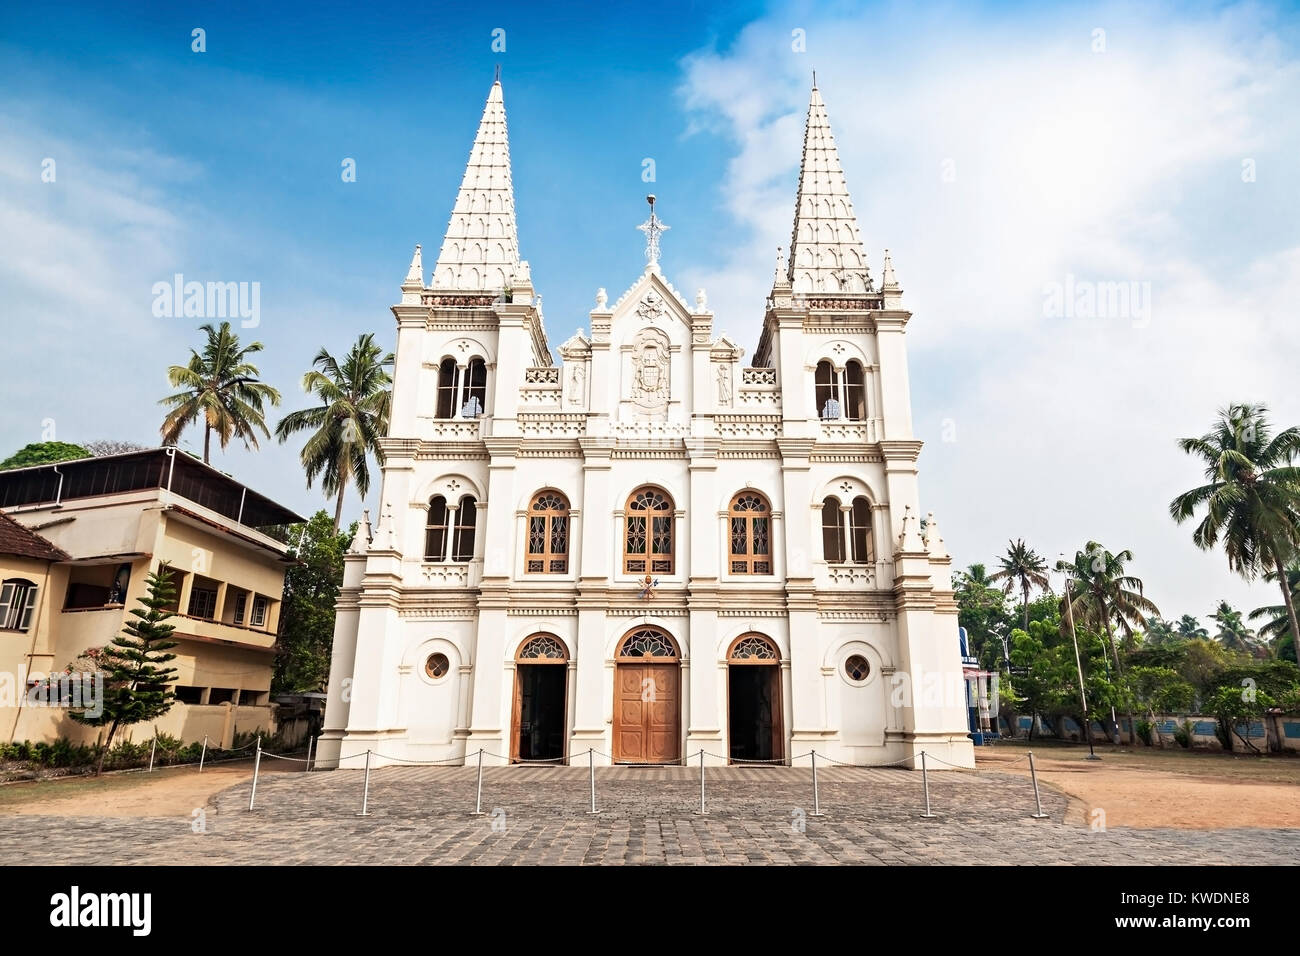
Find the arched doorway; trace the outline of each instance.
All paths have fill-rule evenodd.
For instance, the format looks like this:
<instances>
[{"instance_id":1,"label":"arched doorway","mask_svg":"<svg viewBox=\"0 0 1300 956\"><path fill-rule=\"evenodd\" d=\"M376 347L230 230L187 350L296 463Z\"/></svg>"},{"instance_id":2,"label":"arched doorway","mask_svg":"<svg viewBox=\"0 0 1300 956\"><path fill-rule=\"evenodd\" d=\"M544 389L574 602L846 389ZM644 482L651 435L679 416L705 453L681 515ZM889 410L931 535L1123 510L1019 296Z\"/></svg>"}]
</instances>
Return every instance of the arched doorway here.
<instances>
[{"instance_id":1,"label":"arched doorway","mask_svg":"<svg viewBox=\"0 0 1300 956\"><path fill-rule=\"evenodd\" d=\"M534 760L562 760L565 756L568 653L561 641L550 634L538 634L524 642L516 656L514 701L512 718L511 761Z\"/></svg>"},{"instance_id":2,"label":"arched doorway","mask_svg":"<svg viewBox=\"0 0 1300 956\"><path fill-rule=\"evenodd\" d=\"M664 764L678 763L680 757L680 655L673 638L659 628L642 627L629 632L620 643L616 655L615 695L613 729L613 756L617 763Z\"/></svg>"},{"instance_id":3,"label":"arched doorway","mask_svg":"<svg viewBox=\"0 0 1300 956\"><path fill-rule=\"evenodd\" d=\"M759 634L745 634L735 640L728 653L728 726L729 756L732 761L779 761L784 758L779 650L771 640Z\"/></svg>"}]
</instances>

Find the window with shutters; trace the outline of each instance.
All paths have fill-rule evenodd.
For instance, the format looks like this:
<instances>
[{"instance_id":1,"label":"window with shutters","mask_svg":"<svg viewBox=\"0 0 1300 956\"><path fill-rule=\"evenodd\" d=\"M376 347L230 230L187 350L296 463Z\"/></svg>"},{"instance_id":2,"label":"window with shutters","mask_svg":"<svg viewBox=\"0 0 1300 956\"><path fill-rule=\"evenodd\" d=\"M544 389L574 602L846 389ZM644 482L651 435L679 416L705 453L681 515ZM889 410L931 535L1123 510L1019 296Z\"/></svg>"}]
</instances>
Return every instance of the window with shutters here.
<instances>
[{"instance_id":1,"label":"window with shutters","mask_svg":"<svg viewBox=\"0 0 1300 956\"><path fill-rule=\"evenodd\" d=\"M37 584L25 579L8 579L0 583L0 630L28 631L34 615L38 589Z\"/></svg>"},{"instance_id":2,"label":"window with shutters","mask_svg":"<svg viewBox=\"0 0 1300 956\"><path fill-rule=\"evenodd\" d=\"M633 493L625 507L624 572L631 574L673 573L674 564L673 537L674 506L671 499L662 492L653 488L642 488Z\"/></svg>"},{"instance_id":3,"label":"window with shutters","mask_svg":"<svg viewBox=\"0 0 1300 956\"><path fill-rule=\"evenodd\" d=\"M446 560L446 548L449 511L445 498L440 495L431 497L426 519L426 534L425 561L440 562Z\"/></svg>"},{"instance_id":4,"label":"window with shutters","mask_svg":"<svg viewBox=\"0 0 1300 956\"><path fill-rule=\"evenodd\" d=\"M771 508L766 498L757 492L747 491L736 495L732 500L728 512L730 550L728 567L732 574L760 574L772 574L771 544Z\"/></svg>"},{"instance_id":5,"label":"window with shutters","mask_svg":"<svg viewBox=\"0 0 1300 956\"><path fill-rule=\"evenodd\" d=\"M833 496L828 496L823 501L822 516L823 557L829 563L838 564L845 562L845 539L839 499Z\"/></svg>"},{"instance_id":6,"label":"window with shutters","mask_svg":"<svg viewBox=\"0 0 1300 956\"><path fill-rule=\"evenodd\" d=\"M463 496L456 511L456 517L452 547L452 560L456 562L468 562L474 558L477 509L476 499L471 496Z\"/></svg>"},{"instance_id":7,"label":"window with shutters","mask_svg":"<svg viewBox=\"0 0 1300 956\"><path fill-rule=\"evenodd\" d=\"M536 494L530 503L527 515L527 552L525 556L525 572L529 574L563 573L567 571L567 556L569 544L569 505L567 499L558 492L548 490Z\"/></svg>"}]
</instances>

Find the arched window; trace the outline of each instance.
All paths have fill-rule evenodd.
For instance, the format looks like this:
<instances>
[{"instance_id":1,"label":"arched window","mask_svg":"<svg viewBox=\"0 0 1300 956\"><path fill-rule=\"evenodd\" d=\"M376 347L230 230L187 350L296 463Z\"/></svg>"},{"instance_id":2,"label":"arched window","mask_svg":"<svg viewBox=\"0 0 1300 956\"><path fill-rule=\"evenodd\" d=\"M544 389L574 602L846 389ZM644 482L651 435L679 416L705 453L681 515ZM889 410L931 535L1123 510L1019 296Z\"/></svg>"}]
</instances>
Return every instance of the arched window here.
<instances>
[{"instance_id":1,"label":"arched window","mask_svg":"<svg viewBox=\"0 0 1300 956\"><path fill-rule=\"evenodd\" d=\"M527 517L528 523L527 548L525 571L530 574L563 573L567 571L567 555L569 543L569 505L564 496L554 491L543 491L534 496L530 504Z\"/></svg>"},{"instance_id":2,"label":"arched window","mask_svg":"<svg viewBox=\"0 0 1300 956\"><path fill-rule=\"evenodd\" d=\"M474 497L468 495L461 498L457 509L452 546L452 560L458 562L468 562L474 558L477 503Z\"/></svg>"},{"instance_id":3,"label":"arched window","mask_svg":"<svg viewBox=\"0 0 1300 956\"><path fill-rule=\"evenodd\" d=\"M482 416L486 409L486 366L482 358L472 358L466 367L458 367L454 359L447 357L440 362L439 367L435 417L439 419L464 418L477 418Z\"/></svg>"},{"instance_id":4,"label":"arched window","mask_svg":"<svg viewBox=\"0 0 1300 956\"><path fill-rule=\"evenodd\" d=\"M468 364L464 378L464 385L462 389L460 415L466 418L478 418L486 412L486 365L482 359L474 358Z\"/></svg>"},{"instance_id":5,"label":"arched window","mask_svg":"<svg viewBox=\"0 0 1300 956\"><path fill-rule=\"evenodd\" d=\"M848 419L856 421L866 420L866 407L865 378L862 365L854 359L846 363L844 380L845 384L845 414Z\"/></svg>"},{"instance_id":6,"label":"arched window","mask_svg":"<svg viewBox=\"0 0 1300 956\"><path fill-rule=\"evenodd\" d=\"M822 510L823 558L830 563L843 563L845 559L845 541L839 500L833 496L829 496L824 499Z\"/></svg>"},{"instance_id":7,"label":"arched window","mask_svg":"<svg viewBox=\"0 0 1300 956\"><path fill-rule=\"evenodd\" d=\"M446 500L442 495L432 497L427 511L426 528L425 560L441 562L447 558L448 511Z\"/></svg>"},{"instance_id":8,"label":"arched window","mask_svg":"<svg viewBox=\"0 0 1300 956\"><path fill-rule=\"evenodd\" d=\"M437 395L435 417L439 419L449 419L454 417L456 408L455 398L457 373L457 367L454 359L448 357L443 359L439 365Z\"/></svg>"},{"instance_id":9,"label":"arched window","mask_svg":"<svg viewBox=\"0 0 1300 956\"><path fill-rule=\"evenodd\" d=\"M850 516L850 525L852 548L852 562L859 564L869 564L874 562L874 551L871 530L871 508L869 500L862 496L856 496L853 501Z\"/></svg>"},{"instance_id":10,"label":"arched window","mask_svg":"<svg viewBox=\"0 0 1300 956\"><path fill-rule=\"evenodd\" d=\"M552 635L546 634L537 634L524 643L516 654L516 661L530 663L565 663L568 659L568 653L561 641Z\"/></svg>"},{"instance_id":11,"label":"arched window","mask_svg":"<svg viewBox=\"0 0 1300 956\"><path fill-rule=\"evenodd\" d=\"M780 653L775 644L765 636L754 633L749 633L741 636L734 641L728 655L728 662L733 663L748 663L768 665L780 662Z\"/></svg>"},{"instance_id":12,"label":"arched window","mask_svg":"<svg viewBox=\"0 0 1300 956\"><path fill-rule=\"evenodd\" d=\"M838 419L841 415L841 404L837 376L834 368L829 361L823 360L817 363L815 375L815 391L816 413L819 418L830 419Z\"/></svg>"},{"instance_id":13,"label":"arched window","mask_svg":"<svg viewBox=\"0 0 1300 956\"><path fill-rule=\"evenodd\" d=\"M624 571L631 574L658 573L672 573L674 565L673 540L674 507L671 499L655 488L637 489L628 500L625 511L625 526Z\"/></svg>"},{"instance_id":14,"label":"arched window","mask_svg":"<svg viewBox=\"0 0 1300 956\"><path fill-rule=\"evenodd\" d=\"M25 631L29 629L34 613L38 591L37 585L29 580L16 578L6 580L0 583L0 630L10 630Z\"/></svg>"},{"instance_id":15,"label":"arched window","mask_svg":"<svg viewBox=\"0 0 1300 956\"><path fill-rule=\"evenodd\" d=\"M730 572L734 574L772 574L770 522L771 510L767 500L758 493L746 491L737 495L733 498L729 508Z\"/></svg>"},{"instance_id":16,"label":"arched window","mask_svg":"<svg viewBox=\"0 0 1300 956\"><path fill-rule=\"evenodd\" d=\"M675 641L664 631L655 627L643 627L634 630L625 636L617 653L617 659L628 659L641 660L645 659L676 660L679 656Z\"/></svg>"}]
</instances>

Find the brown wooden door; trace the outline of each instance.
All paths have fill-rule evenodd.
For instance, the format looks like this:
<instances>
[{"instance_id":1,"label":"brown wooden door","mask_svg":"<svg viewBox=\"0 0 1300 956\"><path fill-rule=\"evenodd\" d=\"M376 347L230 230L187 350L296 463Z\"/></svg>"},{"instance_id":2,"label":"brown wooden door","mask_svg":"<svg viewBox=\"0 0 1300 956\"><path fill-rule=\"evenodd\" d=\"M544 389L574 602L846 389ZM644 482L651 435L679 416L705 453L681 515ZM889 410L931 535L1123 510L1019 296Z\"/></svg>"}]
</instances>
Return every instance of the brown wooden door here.
<instances>
[{"instance_id":1,"label":"brown wooden door","mask_svg":"<svg viewBox=\"0 0 1300 956\"><path fill-rule=\"evenodd\" d=\"M679 690L680 666L676 662L639 664L623 663L617 664L614 724L615 759L620 762L671 763L679 760Z\"/></svg>"}]
</instances>

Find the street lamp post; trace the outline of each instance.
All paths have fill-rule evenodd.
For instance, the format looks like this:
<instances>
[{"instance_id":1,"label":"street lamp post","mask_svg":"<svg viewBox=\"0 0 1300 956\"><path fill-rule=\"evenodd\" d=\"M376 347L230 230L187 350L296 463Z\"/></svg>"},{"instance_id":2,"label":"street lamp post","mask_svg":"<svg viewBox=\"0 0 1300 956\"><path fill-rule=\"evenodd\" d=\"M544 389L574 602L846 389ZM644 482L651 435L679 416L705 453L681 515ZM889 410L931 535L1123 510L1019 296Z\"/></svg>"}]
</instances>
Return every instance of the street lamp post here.
<instances>
[{"instance_id":1,"label":"street lamp post","mask_svg":"<svg viewBox=\"0 0 1300 956\"><path fill-rule=\"evenodd\" d=\"M1068 572L1065 572L1065 596L1066 610L1076 661L1076 668L1078 677L1084 724L1082 729L1089 746L1089 756L1085 759L1094 760L1100 759L1095 753L1091 737L1090 724L1080 657L1072 611L1071 584Z\"/></svg>"}]
</instances>

